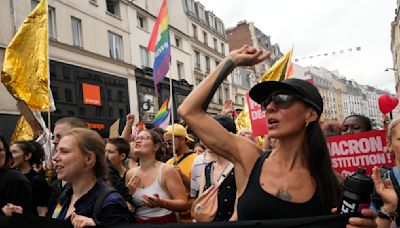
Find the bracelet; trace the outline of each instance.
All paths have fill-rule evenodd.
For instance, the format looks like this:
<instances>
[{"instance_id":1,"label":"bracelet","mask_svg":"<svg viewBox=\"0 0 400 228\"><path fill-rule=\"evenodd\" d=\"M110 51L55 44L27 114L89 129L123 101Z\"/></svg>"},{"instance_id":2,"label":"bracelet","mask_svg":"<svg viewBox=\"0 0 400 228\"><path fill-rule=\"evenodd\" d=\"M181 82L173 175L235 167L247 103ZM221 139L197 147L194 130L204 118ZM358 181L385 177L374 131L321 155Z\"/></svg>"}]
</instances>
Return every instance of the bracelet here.
<instances>
[{"instance_id":1,"label":"bracelet","mask_svg":"<svg viewBox=\"0 0 400 228\"><path fill-rule=\"evenodd\" d=\"M390 220L391 221L395 220L398 215L397 216L397 212L392 213L392 214L386 211L385 211L382 207L378 213L378 217L384 219Z\"/></svg>"},{"instance_id":2,"label":"bracelet","mask_svg":"<svg viewBox=\"0 0 400 228\"><path fill-rule=\"evenodd\" d=\"M127 123L127 126L132 127L133 125L133 123Z\"/></svg>"}]
</instances>

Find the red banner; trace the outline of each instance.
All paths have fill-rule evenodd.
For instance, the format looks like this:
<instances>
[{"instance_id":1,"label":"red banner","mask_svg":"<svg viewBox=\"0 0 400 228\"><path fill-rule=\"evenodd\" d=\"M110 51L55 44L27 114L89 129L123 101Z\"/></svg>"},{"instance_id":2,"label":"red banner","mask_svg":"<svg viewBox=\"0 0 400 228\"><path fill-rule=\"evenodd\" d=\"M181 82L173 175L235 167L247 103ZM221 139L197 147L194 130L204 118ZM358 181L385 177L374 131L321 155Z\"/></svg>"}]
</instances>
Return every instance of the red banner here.
<instances>
[{"instance_id":1,"label":"red banner","mask_svg":"<svg viewBox=\"0 0 400 228\"><path fill-rule=\"evenodd\" d=\"M101 100L100 91L100 87L96 85L86 84L87 83L82 83L83 97L83 103L85 104L89 104L99 106L101 106Z\"/></svg>"},{"instance_id":2,"label":"red banner","mask_svg":"<svg viewBox=\"0 0 400 228\"><path fill-rule=\"evenodd\" d=\"M357 171L358 167L367 168L367 174L370 175L374 166L381 166L385 165L390 167L394 166L394 159L386 146L386 130L378 130L376 131L372 131L346 135L329 137L327 139L328 146L332 161L333 168L343 176L347 176L352 174Z\"/></svg>"},{"instance_id":3,"label":"red banner","mask_svg":"<svg viewBox=\"0 0 400 228\"><path fill-rule=\"evenodd\" d=\"M260 105L253 101L250 97L248 91L246 94L246 98L249 110L250 117L252 129L254 136L262 136L266 135L268 131L267 122L265 116L265 112L262 110Z\"/></svg>"}]
</instances>

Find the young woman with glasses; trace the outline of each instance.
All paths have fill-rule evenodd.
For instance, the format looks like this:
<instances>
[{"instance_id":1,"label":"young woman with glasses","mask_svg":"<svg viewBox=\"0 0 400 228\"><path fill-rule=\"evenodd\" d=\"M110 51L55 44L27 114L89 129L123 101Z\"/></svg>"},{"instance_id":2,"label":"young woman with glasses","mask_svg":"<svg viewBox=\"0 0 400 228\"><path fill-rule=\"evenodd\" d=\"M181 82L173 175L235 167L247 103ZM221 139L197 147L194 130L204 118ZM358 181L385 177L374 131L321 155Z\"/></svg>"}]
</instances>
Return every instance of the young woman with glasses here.
<instances>
[{"instance_id":1,"label":"young woman with glasses","mask_svg":"<svg viewBox=\"0 0 400 228\"><path fill-rule=\"evenodd\" d=\"M271 53L245 46L240 49L232 51L224 61L205 79L189 95L178 109L178 113L207 147L214 152L234 163L238 198L237 212L239 220L277 219L282 218L306 217L326 214L330 214L332 208L336 207L339 194L339 186L332 168L328 149L318 121L323 109L323 101L317 89L307 82L297 79L291 79L281 82L262 82L251 89L250 95L253 100L263 106L268 123L269 137L279 140L274 150L263 153L256 143L237 135L228 132L206 113L208 105L219 86L236 66L252 66L265 60ZM352 227L361 226L376 226L374 219L376 215L373 211L366 209L361 213L368 218L351 218L349 222Z\"/></svg>"},{"instance_id":2,"label":"young woman with glasses","mask_svg":"<svg viewBox=\"0 0 400 228\"><path fill-rule=\"evenodd\" d=\"M140 161L140 165L134 169L130 169L127 173L127 186L133 198L133 202L135 207L135 216L138 223L159 223L178 222L174 212L179 212L187 210L189 206L187 200L183 183L178 173L173 166L168 165L159 161L162 154L161 148L162 144L162 139L160 135L154 131L145 129L138 134L134 146L134 152L138 157Z\"/></svg>"}]
</instances>

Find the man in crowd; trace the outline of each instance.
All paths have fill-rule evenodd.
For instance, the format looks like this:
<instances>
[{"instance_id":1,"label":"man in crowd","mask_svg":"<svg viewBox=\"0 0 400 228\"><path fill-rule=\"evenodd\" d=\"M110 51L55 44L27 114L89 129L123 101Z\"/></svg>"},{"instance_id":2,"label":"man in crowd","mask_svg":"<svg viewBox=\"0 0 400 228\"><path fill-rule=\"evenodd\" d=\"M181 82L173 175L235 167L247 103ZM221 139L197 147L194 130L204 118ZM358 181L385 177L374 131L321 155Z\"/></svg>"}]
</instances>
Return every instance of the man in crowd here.
<instances>
[{"instance_id":1,"label":"man in crowd","mask_svg":"<svg viewBox=\"0 0 400 228\"><path fill-rule=\"evenodd\" d=\"M189 195L191 175L192 166L195 159L197 155L189 148L188 143L193 141L193 139L189 137L185 127L179 124L174 124L173 129L172 128L172 125L168 126L164 135L164 141L166 144L168 150L172 150L173 141L172 134L172 129L174 131L174 138L176 157L173 157L167 161L167 163L176 167L179 173L186 188L189 200ZM190 210L185 212L179 213L179 218L181 222L191 222Z\"/></svg>"}]
</instances>

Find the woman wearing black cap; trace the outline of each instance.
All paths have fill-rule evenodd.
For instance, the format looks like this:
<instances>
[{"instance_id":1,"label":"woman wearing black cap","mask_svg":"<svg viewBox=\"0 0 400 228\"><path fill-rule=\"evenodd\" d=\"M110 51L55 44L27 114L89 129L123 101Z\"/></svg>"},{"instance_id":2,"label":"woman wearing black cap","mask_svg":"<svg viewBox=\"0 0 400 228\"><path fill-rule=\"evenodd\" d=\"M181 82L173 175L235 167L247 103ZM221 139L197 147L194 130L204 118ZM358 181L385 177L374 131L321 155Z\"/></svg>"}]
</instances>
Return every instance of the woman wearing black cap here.
<instances>
[{"instance_id":1,"label":"woman wearing black cap","mask_svg":"<svg viewBox=\"0 0 400 228\"><path fill-rule=\"evenodd\" d=\"M206 145L211 150L235 164L235 177L239 199L237 208L239 220L252 220L303 217L327 214L337 205L339 194L339 186L332 168L329 154L323 134L319 126L318 121L323 109L323 101L316 88L304 81L296 79L290 79L283 82L267 82L261 83L252 88L250 95L252 99L263 106L268 121L269 137L275 138L279 140L275 149L260 156L261 150L254 142L228 132L214 120L206 114L206 110L215 92L219 86L236 66L252 66L266 59L271 53L246 46L240 49L232 51L225 60L187 97L179 108L178 112L184 120L188 123L195 133ZM351 218L349 222L352 226L376 227L376 223L373 219L377 214L367 209L362 211L363 215L370 218Z\"/></svg>"}]
</instances>

